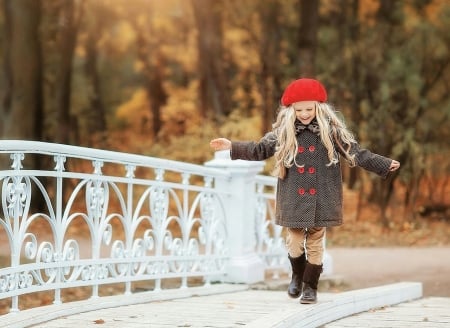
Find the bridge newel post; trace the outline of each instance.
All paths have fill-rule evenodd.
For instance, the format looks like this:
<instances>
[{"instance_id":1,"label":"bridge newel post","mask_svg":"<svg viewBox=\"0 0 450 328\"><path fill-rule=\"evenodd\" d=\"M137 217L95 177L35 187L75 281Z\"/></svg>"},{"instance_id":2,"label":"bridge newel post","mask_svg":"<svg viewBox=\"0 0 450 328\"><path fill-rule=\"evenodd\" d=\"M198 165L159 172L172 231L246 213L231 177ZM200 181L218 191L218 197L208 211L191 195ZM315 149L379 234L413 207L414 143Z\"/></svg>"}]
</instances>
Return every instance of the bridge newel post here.
<instances>
[{"instance_id":1,"label":"bridge newel post","mask_svg":"<svg viewBox=\"0 0 450 328\"><path fill-rule=\"evenodd\" d=\"M227 246L231 257L226 272L225 282L238 283L254 283L264 280L265 270L265 266L262 260L256 253L256 222L255 217L256 205L255 178L257 174L261 172L264 166L264 162L236 160L231 160L229 151L217 151L215 155L214 159L204 164L208 167L226 170L230 173L230 178L216 178L215 184L215 188L225 193L222 197L226 218L226 224L228 237L227 242Z\"/></svg>"}]
</instances>

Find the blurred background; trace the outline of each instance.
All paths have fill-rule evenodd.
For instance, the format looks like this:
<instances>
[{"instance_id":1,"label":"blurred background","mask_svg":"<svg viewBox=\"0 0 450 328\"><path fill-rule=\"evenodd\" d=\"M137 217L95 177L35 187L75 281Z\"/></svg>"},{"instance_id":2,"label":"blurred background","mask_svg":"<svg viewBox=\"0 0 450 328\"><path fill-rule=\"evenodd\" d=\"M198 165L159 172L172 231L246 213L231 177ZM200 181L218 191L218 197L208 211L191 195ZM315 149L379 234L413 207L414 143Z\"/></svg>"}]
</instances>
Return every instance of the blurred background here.
<instances>
[{"instance_id":1,"label":"blurred background","mask_svg":"<svg viewBox=\"0 0 450 328\"><path fill-rule=\"evenodd\" d=\"M271 128L283 89L291 81L300 77L314 77L322 81L328 90L330 102L339 110L362 145L377 153L399 160L402 168L385 181L358 169L344 168L346 223L338 236L331 228L329 241L336 245L352 243L356 245L398 243L407 245L450 244L450 51L450 1L446 0L78 0L2 0L0 11L0 115L0 138L37 140L135 153L201 164L213 157L208 140L221 136L236 140L257 140ZM272 171L269 160L266 173Z\"/></svg>"}]
</instances>

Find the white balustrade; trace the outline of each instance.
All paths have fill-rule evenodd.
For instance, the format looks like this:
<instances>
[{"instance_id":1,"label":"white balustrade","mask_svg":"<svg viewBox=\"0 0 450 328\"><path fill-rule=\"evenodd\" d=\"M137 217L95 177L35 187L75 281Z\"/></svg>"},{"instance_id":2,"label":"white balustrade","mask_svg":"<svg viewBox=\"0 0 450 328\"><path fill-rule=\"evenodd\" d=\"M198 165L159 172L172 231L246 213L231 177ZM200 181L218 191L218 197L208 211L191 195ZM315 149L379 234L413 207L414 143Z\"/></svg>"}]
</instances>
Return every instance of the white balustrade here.
<instances>
[{"instance_id":1,"label":"white balustrade","mask_svg":"<svg viewBox=\"0 0 450 328\"><path fill-rule=\"evenodd\" d=\"M92 287L91 297L100 297L99 289L106 284L124 285L124 295L136 292L136 284L140 283L149 292L159 292L164 281L178 279L180 288L188 288L192 277L200 277L204 285L214 281L249 283L263 280L266 270L277 272L286 268L286 254L281 227L274 225L274 192L277 179L258 175L265 163L260 162L232 161L223 153L217 153L214 159L202 166L138 155L49 143L3 139L0 143L0 175L2 210L0 214L0 258L6 259L0 269L0 300L10 299L10 312L19 311L19 296L44 291L53 291L55 305L64 301L60 293L67 288ZM38 169L31 163L39 163Z\"/></svg>"},{"instance_id":2,"label":"white balustrade","mask_svg":"<svg viewBox=\"0 0 450 328\"><path fill-rule=\"evenodd\" d=\"M267 268L274 270L275 278L279 270L285 269L286 263L286 254L285 243L282 233L282 227L275 225L275 198L276 178L258 175L264 167L264 162L236 160L230 160L229 151L219 151L215 153L215 158L205 164L207 167L218 168L230 173L232 179L216 179L216 187L225 192L224 201L229 230L228 237L230 248L230 261L227 265L227 281L251 283L264 280L264 275Z\"/></svg>"}]
</instances>

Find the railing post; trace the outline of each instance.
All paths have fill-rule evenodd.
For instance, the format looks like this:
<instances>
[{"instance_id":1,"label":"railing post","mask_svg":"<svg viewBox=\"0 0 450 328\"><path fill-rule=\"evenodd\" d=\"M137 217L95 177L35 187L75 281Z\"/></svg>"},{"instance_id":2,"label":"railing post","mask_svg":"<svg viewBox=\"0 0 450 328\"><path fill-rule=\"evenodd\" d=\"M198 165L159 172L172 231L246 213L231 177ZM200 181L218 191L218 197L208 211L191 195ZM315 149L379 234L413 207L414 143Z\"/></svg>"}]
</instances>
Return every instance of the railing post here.
<instances>
[{"instance_id":1,"label":"railing post","mask_svg":"<svg viewBox=\"0 0 450 328\"><path fill-rule=\"evenodd\" d=\"M265 266L262 260L256 253L256 239L255 214L256 208L255 177L264 168L264 162L248 161L244 161L240 160L232 161L229 155L229 151L217 151L215 155L214 159L206 163L205 166L227 170L231 176L230 178L216 178L215 184L215 188L225 193L222 199L225 210L227 231L228 237L227 242L227 246L230 253L230 261L227 267L225 281L235 283L253 283L264 280Z\"/></svg>"}]
</instances>

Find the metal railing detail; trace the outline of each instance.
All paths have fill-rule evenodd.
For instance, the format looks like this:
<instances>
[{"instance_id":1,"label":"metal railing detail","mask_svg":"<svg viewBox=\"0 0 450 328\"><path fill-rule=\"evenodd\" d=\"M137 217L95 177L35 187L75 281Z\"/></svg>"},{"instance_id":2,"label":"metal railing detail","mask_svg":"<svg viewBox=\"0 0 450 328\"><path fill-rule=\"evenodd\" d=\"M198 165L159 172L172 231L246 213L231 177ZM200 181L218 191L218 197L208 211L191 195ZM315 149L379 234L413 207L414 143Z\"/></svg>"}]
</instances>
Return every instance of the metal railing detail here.
<instances>
[{"instance_id":1,"label":"metal railing detail","mask_svg":"<svg viewBox=\"0 0 450 328\"><path fill-rule=\"evenodd\" d=\"M267 268L273 269L273 277L278 278L279 271L285 271L288 265L286 253L285 240L283 233L284 229L280 226L275 224L275 198L276 180L272 178L264 176L256 176L256 199L255 222L257 240L256 251L263 260Z\"/></svg>"},{"instance_id":2,"label":"metal railing detail","mask_svg":"<svg viewBox=\"0 0 450 328\"><path fill-rule=\"evenodd\" d=\"M156 292L161 289L164 279L178 278L180 288L188 288L190 277L200 277L205 285L217 280L249 283L259 279L261 272L253 273L261 269L282 269L285 255L282 229L273 223L273 204L276 179L256 175L263 163L249 163L249 174L235 176L233 169L189 164L137 155L71 146L29 141L0 141L0 176L2 208L0 219L0 256L7 261L0 268L0 300L10 299L10 312L19 311L19 296L44 291L54 291L54 304L64 302L61 293L65 288L92 287L91 297L100 297L99 288L107 284L124 284L124 294L134 293L134 283L144 284L149 291ZM246 191L232 189L236 179L247 179L242 184L251 186L248 205L244 207L239 201ZM248 269L252 274L245 276L241 272L247 265L233 261L255 253L262 265L253 263ZM238 222L249 223L245 231L235 231Z\"/></svg>"}]
</instances>

